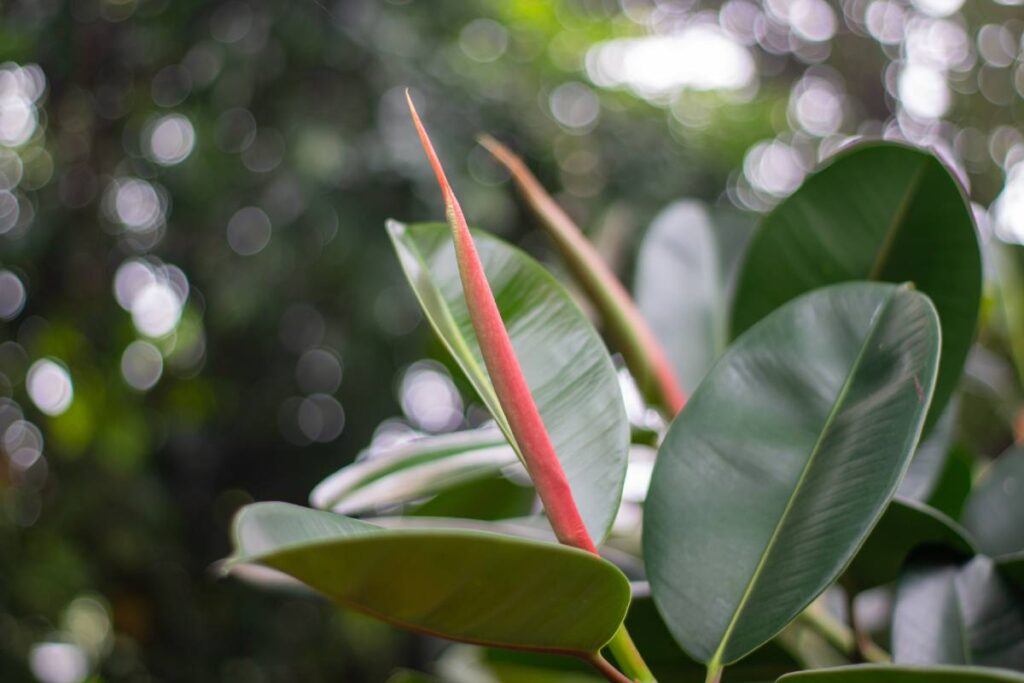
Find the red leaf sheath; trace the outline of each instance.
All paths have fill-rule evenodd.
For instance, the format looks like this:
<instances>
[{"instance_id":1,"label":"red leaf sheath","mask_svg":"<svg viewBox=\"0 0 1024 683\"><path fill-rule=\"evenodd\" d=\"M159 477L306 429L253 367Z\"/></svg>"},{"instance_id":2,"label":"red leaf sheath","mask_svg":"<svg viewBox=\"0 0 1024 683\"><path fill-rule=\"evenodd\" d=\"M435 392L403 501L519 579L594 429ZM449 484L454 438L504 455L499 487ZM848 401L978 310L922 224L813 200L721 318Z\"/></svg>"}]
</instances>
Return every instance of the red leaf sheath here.
<instances>
[{"instance_id":1,"label":"red leaf sheath","mask_svg":"<svg viewBox=\"0 0 1024 683\"><path fill-rule=\"evenodd\" d=\"M570 487L524 377L488 282L461 208L449 184L426 131L407 92L410 111L422 144L432 166L443 194L448 222L452 229L458 266L470 316L487 369L500 403L553 529L560 542L596 553L596 548L588 533L575 503Z\"/></svg>"}]
</instances>

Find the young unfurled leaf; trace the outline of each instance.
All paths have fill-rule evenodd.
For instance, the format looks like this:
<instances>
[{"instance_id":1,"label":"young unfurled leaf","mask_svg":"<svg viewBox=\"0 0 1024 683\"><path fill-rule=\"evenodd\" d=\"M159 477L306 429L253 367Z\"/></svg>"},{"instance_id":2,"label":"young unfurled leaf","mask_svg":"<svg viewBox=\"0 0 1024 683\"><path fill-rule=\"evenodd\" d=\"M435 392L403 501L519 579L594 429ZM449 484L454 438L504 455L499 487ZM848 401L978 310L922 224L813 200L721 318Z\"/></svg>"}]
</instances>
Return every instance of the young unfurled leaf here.
<instances>
[{"instance_id":1,"label":"young unfurled leaf","mask_svg":"<svg viewBox=\"0 0 1024 683\"><path fill-rule=\"evenodd\" d=\"M621 625L630 599L629 582L614 565L588 552L552 543L476 531L449 529L387 529L335 514L279 503L260 503L243 508L234 521L235 552L227 566L255 563L286 573L344 606L370 615L397 626L454 640L503 647L589 655L600 650Z\"/></svg>"},{"instance_id":2,"label":"young unfurled leaf","mask_svg":"<svg viewBox=\"0 0 1024 683\"><path fill-rule=\"evenodd\" d=\"M742 335L714 366L668 432L660 449L645 508L644 553L654 599L679 644L713 671L747 654L776 634L839 576L885 510L917 444L934 386L940 347L937 316L927 297L907 287L869 283L852 283L816 290L780 308Z\"/></svg>"}]
</instances>

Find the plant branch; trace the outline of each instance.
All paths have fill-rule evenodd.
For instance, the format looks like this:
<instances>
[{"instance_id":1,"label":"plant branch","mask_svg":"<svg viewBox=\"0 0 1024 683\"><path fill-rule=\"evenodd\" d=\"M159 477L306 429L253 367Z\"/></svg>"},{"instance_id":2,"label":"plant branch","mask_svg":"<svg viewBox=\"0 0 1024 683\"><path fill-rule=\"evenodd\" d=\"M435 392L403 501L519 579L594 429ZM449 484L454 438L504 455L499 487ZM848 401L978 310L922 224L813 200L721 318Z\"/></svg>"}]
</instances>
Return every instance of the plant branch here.
<instances>
[{"instance_id":1,"label":"plant branch","mask_svg":"<svg viewBox=\"0 0 1024 683\"><path fill-rule=\"evenodd\" d=\"M599 311L610 334L625 360L644 396L670 418L675 416L685 404L686 398L661 345L624 287L594 247L572 220L547 192L521 159L496 139L483 134L479 140L509 171L525 199L555 244L576 280Z\"/></svg>"}]
</instances>

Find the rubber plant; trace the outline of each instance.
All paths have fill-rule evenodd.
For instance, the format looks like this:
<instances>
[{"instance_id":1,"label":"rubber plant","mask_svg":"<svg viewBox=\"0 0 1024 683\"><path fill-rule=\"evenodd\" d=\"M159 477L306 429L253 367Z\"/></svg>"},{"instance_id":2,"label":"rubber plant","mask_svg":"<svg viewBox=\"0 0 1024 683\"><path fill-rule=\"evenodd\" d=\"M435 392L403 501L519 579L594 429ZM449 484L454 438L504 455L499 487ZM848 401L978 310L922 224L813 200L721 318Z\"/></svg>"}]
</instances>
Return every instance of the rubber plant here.
<instances>
[{"instance_id":1,"label":"rubber plant","mask_svg":"<svg viewBox=\"0 0 1024 683\"><path fill-rule=\"evenodd\" d=\"M393 680L486 680L735 681L1024 681L1024 527L1012 483L1024 479L1020 450L1008 452L957 500L950 499L957 384L977 326L982 275L971 209L949 170L929 152L889 142L856 143L830 159L762 220L753 234L743 259L714 226L714 212L673 209L657 220L640 255L647 272L638 305L575 225L515 154L489 136L481 142L506 165L597 314L626 367L618 370L603 340L561 284L530 256L487 233L471 230L411 99L410 114L440 188L447 223L387 224L399 262L430 324L493 419L477 429L374 445L312 491L313 510L278 502L243 507L234 520L235 552L224 566L241 577L296 580L343 605L405 629L464 643L449 650L459 667L438 666L437 676L399 672ZM856 607L859 593L885 590L891 636L864 625ZM685 321L723 321L713 336L698 324L670 325L673 310ZM661 412L654 423L626 407L628 399ZM668 359L691 358L701 365L683 372ZM701 345L700 354L674 352L687 345ZM697 388L685 396L682 377ZM632 396L627 372L641 391ZM656 325L644 320L658 306Z\"/></svg>"}]
</instances>

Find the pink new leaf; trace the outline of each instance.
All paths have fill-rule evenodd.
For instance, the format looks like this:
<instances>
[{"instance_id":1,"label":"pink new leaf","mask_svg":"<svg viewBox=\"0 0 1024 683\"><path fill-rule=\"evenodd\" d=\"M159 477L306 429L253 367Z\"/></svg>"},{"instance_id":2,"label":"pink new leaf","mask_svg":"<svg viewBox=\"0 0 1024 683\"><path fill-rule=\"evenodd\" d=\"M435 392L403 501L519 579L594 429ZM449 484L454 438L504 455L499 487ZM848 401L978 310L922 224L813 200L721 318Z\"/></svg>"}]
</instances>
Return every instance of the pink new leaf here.
<instances>
[{"instance_id":1,"label":"pink new leaf","mask_svg":"<svg viewBox=\"0 0 1024 683\"><path fill-rule=\"evenodd\" d=\"M425 129L407 92L408 105L421 142L437 178L444 200L447 219L452 231L460 276L470 316L486 367L500 404L557 538L562 543L597 553L577 508L570 487L526 381L499 311L461 208L451 188Z\"/></svg>"},{"instance_id":2,"label":"pink new leaf","mask_svg":"<svg viewBox=\"0 0 1024 683\"><path fill-rule=\"evenodd\" d=\"M529 205L561 253L574 277L598 310L613 341L620 351L645 397L663 410L668 417L674 417L684 406L686 397L658 339L617 277L583 233L555 201L519 157L493 137L482 135L478 140L507 169Z\"/></svg>"}]
</instances>

